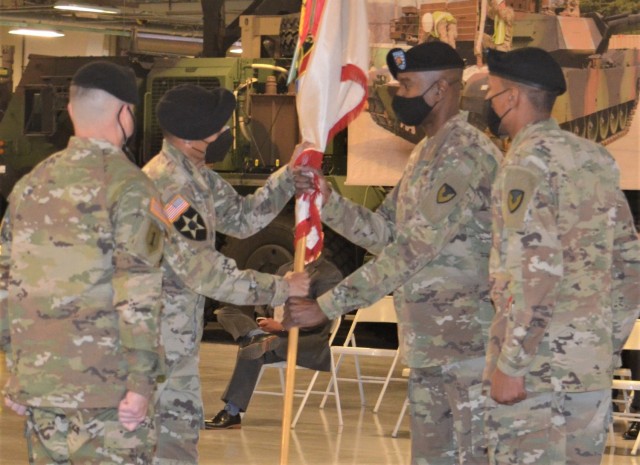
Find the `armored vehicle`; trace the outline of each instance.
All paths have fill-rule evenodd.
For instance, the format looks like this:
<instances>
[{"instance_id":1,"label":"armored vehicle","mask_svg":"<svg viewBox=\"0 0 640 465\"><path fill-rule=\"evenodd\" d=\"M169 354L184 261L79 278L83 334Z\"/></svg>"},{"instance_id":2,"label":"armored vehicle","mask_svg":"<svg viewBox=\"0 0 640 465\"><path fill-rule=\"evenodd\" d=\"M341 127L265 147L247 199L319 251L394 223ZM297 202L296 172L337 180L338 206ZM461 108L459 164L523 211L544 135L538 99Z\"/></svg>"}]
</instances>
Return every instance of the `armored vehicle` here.
<instances>
[{"instance_id":1,"label":"armored vehicle","mask_svg":"<svg viewBox=\"0 0 640 465\"><path fill-rule=\"evenodd\" d=\"M605 18L598 14L591 14L584 17L573 17L520 11L514 7L515 15L513 26L513 48L535 46L548 50L562 66L567 82L568 92L558 98L552 114L563 127L589 139L606 144L627 133L637 104L640 87L640 49L608 49L608 42L612 34L632 24L640 23L640 15L621 15ZM462 27L457 42L457 49L469 65L465 73L465 87L461 107L471 112L470 118L480 126L484 126L483 102L487 87L487 67L478 67L474 53L474 34L470 33L468 24L475 8L475 2L464 1L454 3ZM371 78L368 110L376 123L409 140L418 140L422 136L396 122L390 102L397 89L397 83L390 81L389 73L381 73ZM421 7L420 14L432 11L433 6L426 4ZM386 55L386 51L377 51L378 56Z\"/></svg>"}]
</instances>

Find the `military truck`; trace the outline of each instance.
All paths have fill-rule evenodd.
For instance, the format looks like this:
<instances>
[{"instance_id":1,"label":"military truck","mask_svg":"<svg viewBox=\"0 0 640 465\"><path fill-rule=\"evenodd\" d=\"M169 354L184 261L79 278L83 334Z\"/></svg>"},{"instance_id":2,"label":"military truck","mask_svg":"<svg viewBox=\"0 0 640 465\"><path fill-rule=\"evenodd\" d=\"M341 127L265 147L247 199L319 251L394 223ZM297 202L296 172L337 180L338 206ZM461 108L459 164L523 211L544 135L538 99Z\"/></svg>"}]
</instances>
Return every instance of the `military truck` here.
<instances>
[{"instance_id":1,"label":"military truck","mask_svg":"<svg viewBox=\"0 0 640 465\"><path fill-rule=\"evenodd\" d=\"M56 57L32 55L0 124L0 147L3 151L0 162L5 168L0 174L0 197L6 199L16 181L47 156L65 147L73 130L67 110L69 84L74 73L82 65L98 58L132 66L138 78L142 104L136 109L137 129L130 148L137 156L135 163L141 166L161 150L162 135L154 116L155 106L164 93L174 86L185 83L197 84L209 89L224 87L237 94L238 107L229 124L235 136L235 143L225 159L212 167L224 175L239 192L246 194L263 185L269 174L287 162L299 138L294 94L288 92L285 78L289 60L257 58L167 58L132 56L128 57ZM235 259L240 268L250 268L273 273L284 263L293 258L293 201L278 218L258 234L244 240L220 236L217 245L227 255ZM384 188L345 187L346 165L346 131L337 135L324 157L323 168L334 188L349 198L373 208L381 202L385 194ZM325 233L325 255L346 273L350 273L362 263L365 252L326 228Z\"/></svg>"}]
</instances>

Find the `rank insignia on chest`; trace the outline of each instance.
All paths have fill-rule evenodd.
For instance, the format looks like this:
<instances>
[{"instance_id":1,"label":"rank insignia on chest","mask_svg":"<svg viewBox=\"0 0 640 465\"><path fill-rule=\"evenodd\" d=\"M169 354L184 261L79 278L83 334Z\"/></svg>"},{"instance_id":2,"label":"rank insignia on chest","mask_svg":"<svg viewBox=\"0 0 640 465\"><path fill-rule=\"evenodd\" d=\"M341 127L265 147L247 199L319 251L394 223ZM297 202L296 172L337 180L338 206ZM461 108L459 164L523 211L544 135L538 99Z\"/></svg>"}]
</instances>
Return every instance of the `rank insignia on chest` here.
<instances>
[{"instance_id":1,"label":"rank insignia on chest","mask_svg":"<svg viewBox=\"0 0 640 465\"><path fill-rule=\"evenodd\" d=\"M438 204L446 203L452 200L457 194L456 192L449 184L445 183L438 189L436 200Z\"/></svg>"},{"instance_id":2,"label":"rank insignia on chest","mask_svg":"<svg viewBox=\"0 0 640 465\"><path fill-rule=\"evenodd\" d=\"M176 195L164 208L166 216L180 234L191 240L202 241L207 238L207 231L206 226L202 217L181 195Z\"/></svg>"},{"instance_id":3,"label":"rank insignia on chest","mask_svg":"<svg viewBox=\"0 0 640 465\"><path fill-rule=\"evenodd\" d=\"M523 201L524 197L524 191L517 189L513 189L509 191L508 200L508 208L510 213L514 213L521 205Z\"/></svg>"}]
</instances>

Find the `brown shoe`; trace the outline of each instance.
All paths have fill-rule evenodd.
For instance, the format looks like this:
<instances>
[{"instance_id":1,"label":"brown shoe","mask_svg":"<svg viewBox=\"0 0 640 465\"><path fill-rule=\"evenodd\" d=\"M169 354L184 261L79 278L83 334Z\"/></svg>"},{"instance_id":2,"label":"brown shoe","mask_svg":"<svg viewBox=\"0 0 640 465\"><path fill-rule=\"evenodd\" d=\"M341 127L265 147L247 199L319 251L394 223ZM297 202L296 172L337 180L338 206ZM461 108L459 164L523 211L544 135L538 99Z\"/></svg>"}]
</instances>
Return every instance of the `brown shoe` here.
<instances>
[{"instance_id":1,"label":"brown shoe","mask_svg":"<svg viewBox=\"0 0 640 465\"><path fill-rule=\"evenodd\" d=\"M275 350L281 345L282 340L279 336L272 334L260 334L247 339L241 343L239 350L239 358L252 360L260 358L267 352Z\"/></svg>"}]
</instances>

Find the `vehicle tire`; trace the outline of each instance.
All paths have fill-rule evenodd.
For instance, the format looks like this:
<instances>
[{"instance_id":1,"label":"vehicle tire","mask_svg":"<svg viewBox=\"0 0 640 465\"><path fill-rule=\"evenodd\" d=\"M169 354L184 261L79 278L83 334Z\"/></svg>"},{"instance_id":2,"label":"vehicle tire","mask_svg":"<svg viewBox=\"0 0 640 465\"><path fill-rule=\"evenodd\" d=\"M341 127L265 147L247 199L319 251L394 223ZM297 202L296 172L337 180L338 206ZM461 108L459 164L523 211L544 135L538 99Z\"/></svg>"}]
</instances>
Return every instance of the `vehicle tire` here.
<instances>
[{"instance_id":1,"label":"vehicle tire","mask_svg":"<svg viewBox=\"0 0 640 465\"><path fill-rule=\"evenodd\" d=\"M619 123L620 129L625 129L627 125L628 121L629 107L629 103L623 103L618 105L619 113Z\"/></svg>"},{"instance_id":2,"label":"vehicle tire","mask_svg":"<svg viewBox=\"0 0 640 465\"><path fill-rule=\"evenodd\" d=\"M617 105L612 107L607 110L609 113L609 133L612 135L616 134L619 130L620 113Z\"/></svg>"},{"instance_id":3,"label":"vehicle tire","mask_svg":"<svg viewBox=\"0 0 640 465\"><path fill-rule=\"evenodd\" d=\"M346 277L362 265L365 254L365 250L355 245L324 225L324 248L323 253L327 259L336 265L344 277Z\"/></svg>"},{"instance_id":4,"label":"vehicle tire","mask_svg":"<svg viewBox=\"0 0 640 465\"><path fill-rule=\"evenodd\" d=\"M227 236L224 244L221 249L221 253L235 260L239 269L252 269L262 272L275 274L280 266L292 260L294 255L293 234L293 215L285 213L277 217L265 228L249 238L239 239Z\"/></svg>"},{"instance_id":5,"label":"vehicle tire","mask_svg":"<svg viewBox=\"0 0 640 465\"><path fill-rule=\"evenodd\" d=\"M571 128L571 132L580 137L585 137L585 131L586 127L585 120L584 118L578 118L572 121L571 122L570 126Z\"/></svg>"},{"instance_id":6,"label":"vehicle tire","mask_svg":"<svg viewBox=\"0 0 640 465\"><path fill-rule=\"evenodd\" d=\"M598 141L605 140L609 135L609 113L607 109L599 111L597 114L598 128Z\"/></svg>"},{"instance_id":7,"label":"vehicle tire","mask_svg":"<svg viewBox=\"0 0 640 465\"><path fill-rule=\"evenodd\" d=\"M591 114L585 117L585 132L586 138L595 142L598 136L598 119L596 114Z\"/></svg>"}]
</instances>

